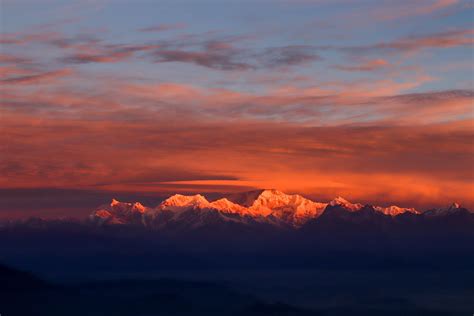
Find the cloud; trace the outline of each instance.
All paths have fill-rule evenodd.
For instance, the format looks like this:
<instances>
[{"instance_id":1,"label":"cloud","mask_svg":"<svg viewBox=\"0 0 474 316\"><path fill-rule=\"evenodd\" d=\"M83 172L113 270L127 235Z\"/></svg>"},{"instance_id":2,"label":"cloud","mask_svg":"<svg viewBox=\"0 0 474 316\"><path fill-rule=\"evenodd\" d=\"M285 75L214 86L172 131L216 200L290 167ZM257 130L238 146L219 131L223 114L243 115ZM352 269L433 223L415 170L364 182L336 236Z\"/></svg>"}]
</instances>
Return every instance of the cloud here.
<instances>
[{"instance_id":1,"label":"cloud","mask_svg":"<svg viewBox=\"0 0 474 316\"><path fill-rule=\"evenodd\" d=\"M405 112L418 117L418 122L431 122L439 120L440 118L446 121L459 119L459 117L472 118L472 101L474 97L474 91L470 90L447 90L443 91L439 91L398 95L381 98L380 102L386 105L390 112L389 116L396 117L396 113ZM399 115L398 121L401 123L411 121L406 116Z\"/></svg>"},{"instance_id":2,"label":"cloud","mask_svg":"<svg viewBox=\"0 0 474 316\"><path fill-rule=\"evenodd\" d=\"M59 37L60 33L53 31L46 31L42 30L40 31L23 32L11 33L2 33L0 40L0 44L5 45L24 45L39 42L45 42L53 40Z\"/></svg>"},{"instance_id":3,"label":"cloud","mask_svg":"<svg viewBox=\"0 0 474 316\"><path fill-rule=\"evenodd\" d=\"M428 197L440 203L448 203L450 199L460 199L462 203L472 201L470 190L474 173L472 166L473 149L469 142L474 135L473 121L423 125L383 126L340 126L316 127L257 121L206 122L198 117L161 117L157 115L150 121L109 121L49 119L44 115L40 121L35 121L34 116L6 116L2 120L1 144L8 149L0 161L0 185L4 187L40 187L46 184L51 187L98 188L114 190L131 190L139 186L142 191L166 190L167 182L194 180L232 180L236 185L243 184L258 187L277 187L288 190L316 193L319 188L332 186L332 192L349 193L349 198L368 199L379 191L391 191L387 199L398 201Z\"/></svg>"},{"instance_id":4,"label":"cloud","mask_svg":"<svg viewBox=\"0 0 474 316\"><path fill-rule=\"evenodd\" d=\"M175 62L190 63L210 68L222 70L244 70L251 69L252 65L234 60L235 58L233 51L217 50L195 51L173 50L162 49L153 51L153 62Z\"/></svg>"},{"instance_id":5,"label":"cloud","mask_svg":"<svg viewBox=\"0 0 474 316\"><path fill-rule=\"evenodd\" d=\"M379 21L386 21L402 19L403 18L420 16L432 14L432 13L452 7L459 4L460 0L428 0L430 1L422 0L417 0L413 1L404 1L396 2L392 5L376 8L372 10L369 14Z\"/></svg>"},{"instance_id":6,"label":"cloud","mask_svg":"<svg viewBox=\"0 0 474 316\"><path fill-rule=\"evenodd\" d=\"M123 61L132 57L135 53L150 50L157 46L135 45L95 45L97 46L76 47L73 54L62 58L62 61L66 63L80 64L89 63L111 63Z\"/></svg>"},{"instance_id":7,"label":"cloud","mask_svg":"<svg viewBox=\"0 0 474 316\"><path fill-rule=\"evenodd\" d=\"M172 30L178 30L186 28L186 25L182 23L178 23L174 24L160 24L143 28L137 30L140 32L160 32Z\"/></svg>"},{"instance_id":8,"label":"cloud","mask_svg":"<svg viewBox=\"0 0 474 316\"><path fill-rule=\"evenodd\" d=\"M399 53L411 53L426 49L449 48L472 45L473 29L452 29L446 31L429 34L414 35L372 44L347 46L341 45L297 45L267 46L256 43L247 36L243 35L224 36L218 32L208 32L196 34L183 34L153 41L148 40L136 43L109 43L100 38L106 34L104 30L66 35L56 31L36 31L5 34L3 38L4 42L14 45L34 45L39 44L51 46L58 50L58 62L74 65L97 63L114 63L135 59L160 63L176 62L201 66L206 68L227 71L266 70L307 65L322 60L321 53L330 50L343 52L355 56L363 56L366 61L356 65L337 65L335 68L346 71L373 71L387 66L385 55ZM171 25L160 25L157 29L165 29ZM378 56L370 59L370 55Z\"/></svg>"},{"instance_id":9,"label":"cloud","mask_svg":"<svg viewBox=\"0 0 474 316\"><path fill-rule=\"evenodd\" d=\"M134 44L116 43L108 43L100 37L106 32L102 29L95 33L90 32L67 35L57 32L40 30L32 32L9 33L2 37L3 44L20 45L34 45L38 44L51 46L59 50L60 55L57 59L63 63L70 64L107 63L115 63L120 62L138 57L142 60L150 60L155 63L177 62L197 65L212 69L233 71L238 70L265 69L278 67L295 66L321 60L314 47L301 45L293 45L277 47L257 48L243 43L247 38L243 36L222 36L212 33L179 35L165 40L149 41ZM166 30L179 25L162 25L141 30L146 31ZM143 53L140 57L137 53Z\"/></svg>"},{"instance_id":10,"label":"cloud","mask_svg":"<svg viewBox=\"0 0 474 316\"><path fill-rule=\"evenodd\" d=\"M264 65L271 68L272 67L286 66L297 65L308 63L315 61L323 59L316 53L314 48L310 46L284 46L282 47L275 47L266 49L260 56Z\"/></svg>"},{"instance_id":11,"label":"cloud","mask_svg":"<svg viewBox=\"0 0 474 316\"><path fill-rule=\"evenodd\" d=\"M158 48L158 46L154 44L109 44L103 41L99 35L105 32L104 30L99 30L95 33L80 33L72 35L68 35L58 32L39 30L41 31L12 33L2 34L2 43L14 46L23 45L28 45L32 46L37 44L48 45L60 50L60 57L57 59L64 63L76 64L97 63L111 63L123 61L132 58L136 53ZM12 58L5 58L13 54L2 54L3 58L0 59L0 62L13 62Z\"/></svg>"},{"instance_id":12,"label":"cloud","mask_svg":"<svg viewBox=\"0 0 474 316\"><path fill-rule=\"evenodd\" d=\"M333 67L339 70L354 72L359 71L375 71L386 67L390 64L384 59L372 59L374 60L369 60L360 64L350 66L338 65L337 65Z\"/></svg>"},{"instance_id":13,"label":"cloud","mask_svg":"<svg viewBox=\"0 0 474 316\"><path fill-rule=\"evenodd\" d=\"M163 117L179 115L186 119L195 115L205 117L210 120L236 120L243 119L279 122L288 122L311 125L366 124L371 124L382 121L391 123L399 121L408 124L432 123L448 121L464 115L469 116L469 98L464 97L461 92L435 102L413 105L407 103L403 97L403 92L420 86L433 79L425 76L415 77L411 81L371 80L331 81L314 86L301 87L288 85L274 87L262 92L247 92L229 89L201 87L168 82L158 84L132 83L125 81L102 80L94 85L95 77L82 77L84 83L92 83L88 89L77 88L73 84L47 91L33 89L22 91L12 83L1 90L4 108L15 113L40 111L41 115L59 115L64 118L87 117L106 120L148 120L159 114ZM468 95L471 90L459 90ZM451 94L449 90L437 93ZM425 92L427 96L434 92Z\"/></svg>"},{"instance_id":14,"label":"cloud","mask_svg":"<svg viewBox=\"0 0 474 316\"><path fill-rule=\"evenodd\" d=\"M474 200L466 188L472 185L473 170L471 166L473 150L469 140L473 138L472 98L474 93L470 90L427 91L422 93L403 93L430 79L422 77L406 82L383 80L330 81L316 86L278 86L259 93L166 82L154 84L124 80L98 80L95 75L77 74L90 88L79 87L73 82L40 87L24 83L46 82L55 78L30 79L26 73L6 76L19 79L0 87L2 110L0 129L0 151L7 153L0 157L0 187L40 187L44 186L116 190L162 191L185 190L229 190L221 181L229 181L236 187L276 187L286 190L310 193L341 194L354 199L362 200L383 194L390 200L407 203L419 198L425 206L429 201L444 204L456 199L464 203ZM207 186L197 186L189 181L200 181Z\"/></svg>"},{"instance_id":15,"label":"cloud","mask_svg":"<svg viewBox=\"0 0 474 316\"><path fill-rule=\"evenodd\" d=\"M0 64L12 65L12 64L17 66L18 65L23 65L32 64L33 62L31 59L23 57L17 55L9 54L0 54Z\"/></svg>"},{"instance_id":16,"label":"cloud","mask_svg":"<svg viewBox=\"0 0 474 316\"><path fill-rule=\"evenodd\" d=\"M469 46L473 44L473 40L472 36L474 33L473 29L459 29L457 30L453 30L429 34L419 35L406 37L390 41L376 43L371 45L363 46L345 47L343 50L362 53L365 52L378 52L382 51L389 52L405 52L416 51L429 48L447 48L463 46Z\"/></svg>"},{"instance_id":17,"label":"cloud","mask_svg":"<svg viewBox=\"0 0 474 316\"><path fill-rule=\"evenodd\" d=\"M415 93L399 95L389 97L387 100L391 100L400 101L412 104L420 104L418 105L427 104L439 103L443 101L456 99L467 100L474 98L474 91L470 90L447 90L445 91L440 91L419 93Z\"/></svg>"},{"instance_id":18,"label":"cloud","mask_svg":"<svg viewBox=\"0 0 474 316\"><path fill-rule=\"evenodd\" d=\"M273 47L255 51L250 48L238 48L233 41L211 40L200 44L197 50L172 49L160 48L156 49L151 54L155 62L174 62L191 63L210 68L222 70L243 70L295 66L321 60L321 58L311 46L291 46Z\"/></svg>"},{"instance_id":19,"label":"cloud","mask_svg":"<svg viewBox=\"0 0 474 316\"><path fill-rule=\"evenodd\" d=\"M376 44L371 47L381 49L406 50L414 50L426 48L446 48L460 46L472 45L473 41L472 36L474 33L472 29L461 29L430 34L417 36L413 36L404 38L390 42Z\"/></svg>"},{"instance_id":20,"label":"cloud","mask_svg":"<svg viewBox=\"0 0 474 316\"><path fill-rule=\"evenodd\" d=\"M474 43L473 41L474 29L454 29L445 31L433 33L407 36L396 39L366 45L340 46L332 45L314 46L315 51L324 51L333 50L338 51L352 55L367 58L368 54L383 56L389 54L412 53L427 49L445 49L459 47L471 47Z\"/></svg>"},{"instance_id":21,"label":"cloud","mask_svg":"<svg viewBox=\"0 0 474 316\"><path fill-rule=\"evenodd\" d=\"M0 78L0 83L7 85L24 85L41 84L50 83L64 77L69 76L74 72L70 69L64 69L39 73L11 76L4 78Z\"/></svg>"}]
</instances>

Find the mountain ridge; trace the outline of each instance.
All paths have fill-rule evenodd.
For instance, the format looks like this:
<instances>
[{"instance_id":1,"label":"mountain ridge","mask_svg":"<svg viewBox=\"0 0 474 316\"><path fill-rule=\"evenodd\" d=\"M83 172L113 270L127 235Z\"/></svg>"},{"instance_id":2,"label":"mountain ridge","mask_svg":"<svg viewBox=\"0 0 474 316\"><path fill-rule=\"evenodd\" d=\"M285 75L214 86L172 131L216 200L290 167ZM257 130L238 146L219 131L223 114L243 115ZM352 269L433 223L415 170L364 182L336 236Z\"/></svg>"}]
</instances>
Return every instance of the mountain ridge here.
<instances>
[{"instance_id":1,"label":"mountain ridge","mask_svg":"<svg viewBox=\"0 0 474 316\"><path fill-rule=\"evenodd\" d=\"M155 207L147 207L138 202L133 203L125 202L120 202L114 199L110 204L100 207L89 216L89 220L97 224L138 224L153 227L163 227L171 223L187 222L194 227L205 226L209 220L223 222L230 222L246 224L253 223L262 223L279 226L298 228L310 221L316 220L327 211L334 208L339 209L342 217L344 212L358 214L367 213L385 216L391 219L404 214L415 215L425 215L431 217L437 217L452 214L465 209L455 202L447 208L434 209L423 212L419 211L414 208L402 207L392 205L387 207L367 205L359 203L352 203L341 197L337 197L329 202L317 202L297 194L288 194L275 189L265 189L263 190L244 192L212 201L207 200L202 194L189 195L175 194L166 199Z\"/></svg>"}]
</instances>

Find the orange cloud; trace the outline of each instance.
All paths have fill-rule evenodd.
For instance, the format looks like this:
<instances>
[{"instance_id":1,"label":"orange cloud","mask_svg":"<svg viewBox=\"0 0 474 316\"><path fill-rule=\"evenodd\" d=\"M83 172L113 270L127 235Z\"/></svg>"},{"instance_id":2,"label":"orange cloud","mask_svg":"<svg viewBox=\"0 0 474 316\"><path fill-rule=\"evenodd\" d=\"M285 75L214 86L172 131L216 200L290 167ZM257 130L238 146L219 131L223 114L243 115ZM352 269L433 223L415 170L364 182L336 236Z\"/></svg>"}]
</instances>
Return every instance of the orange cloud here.
<instances>
[{"instance_id":1,"label":"orange cloud","mask_svg":"<svg viewBox=\"0 0 474 316\"><path fill-rule=\"evenodd\" d=\"M199 117L155 117L150 120L130 121L59 120L16 114L3 116L0 137L3 155L0 162L0 187L42 187L87 188L115 190L168 191L180 188L203 190L228 190L229 186L250 187L275 187L290 191L296 191L324 198L339 194L362 201L382 200L420 207L431 203L444 204L456 200L468 205L474 201L472 190L474 174L472 159L474 151L470 141L474 135L473 121L418 126L326 127L306 127L295 124L244 121L221 123L200 122Z\"/></svg>"}]
</instances>

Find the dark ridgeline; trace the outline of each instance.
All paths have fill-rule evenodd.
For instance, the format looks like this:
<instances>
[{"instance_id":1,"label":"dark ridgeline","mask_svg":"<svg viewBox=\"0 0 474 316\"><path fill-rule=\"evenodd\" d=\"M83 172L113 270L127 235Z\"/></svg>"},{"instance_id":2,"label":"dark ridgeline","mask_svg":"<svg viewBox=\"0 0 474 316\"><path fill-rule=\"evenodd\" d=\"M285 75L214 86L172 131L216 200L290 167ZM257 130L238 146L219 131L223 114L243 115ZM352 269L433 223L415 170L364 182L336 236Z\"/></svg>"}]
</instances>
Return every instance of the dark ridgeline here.
<instances>
[{"instance_id":1,"label":"dark ridgeline","mask_svg":"<svg viewBox=\"0 0 474 316\"><path fill-rule=\"evenodd\" d=\"M43 316L84 315L96 316L111 315L275 315L316 315L318 313L283 304L268 304L252 296L239 293L222 284L165 279L155 280L123 280L92 282L69 285L49 283L41 280L30 274L0 265L0 306L2 315L39 315Z\"/></svg>"}]
</instances>

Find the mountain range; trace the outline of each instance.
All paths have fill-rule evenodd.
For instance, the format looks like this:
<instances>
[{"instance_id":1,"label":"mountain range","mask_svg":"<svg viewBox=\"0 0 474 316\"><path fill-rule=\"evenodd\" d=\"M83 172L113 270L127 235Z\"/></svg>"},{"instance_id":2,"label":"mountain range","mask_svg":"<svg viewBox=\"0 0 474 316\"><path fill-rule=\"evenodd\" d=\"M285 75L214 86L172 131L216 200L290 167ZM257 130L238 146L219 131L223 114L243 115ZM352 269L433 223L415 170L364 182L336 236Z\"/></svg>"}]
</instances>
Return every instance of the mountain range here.
<instances>
[{"instance_id":1,"label":"mountain range","mask_svg":"<svg viewBox=\"0 0 474 316\"><path fill-rule=\"evenodd\" d=\"M429 267L447 269L470 268L474 265L474 213L455 203L445 208L421 211L416 209L393 206L386 207L352 203L340 197L326 203L316 202L299 195L286 194L276 190L261 190L229 195L211 202L202 195L173 195L152 208L137 202L131 203L114 200L109 204L99 207L84 220L71 220L63 219L45 220L36 218L0 224L0 246L3 262L23 269L54 274L58 271L80 271L99 274L117 271L126 272L184 268L201 269L219 268L282 269L348 268L353 269L415 267L425 269Z\"/></svg>"},{"instance_id":2,"label":"mountain range","mask_svg":"<svg viewBox=\"0 0 474 316\"><path fill-rule=\"evenodd\" d=\"M412 208L401 207L392 205L387 207L367 205L352 203L341 197L336 198L329 202L316 202L297 194L286 194L276 189L266 189L235 194L209 202L203 195L198 194L189 196L178 194L172 195L155 207L147 207L138 202L132 203L113 200L110 204L101 206L89 216L89 220L96 225L116 225L120 224L141 225L152 228L161 229L171 227L196 228L215 223L222 223L226 222L245 225L262 224L285 228L300 228L311 222L332 217L343 219L359 220L369 217L380 217L390 221L399 217L428 218L436 218L458 213L462 213L472 215L468 210L455 203L445 208L427 210L422 212Z\"/></svg>"}]
</instances>

